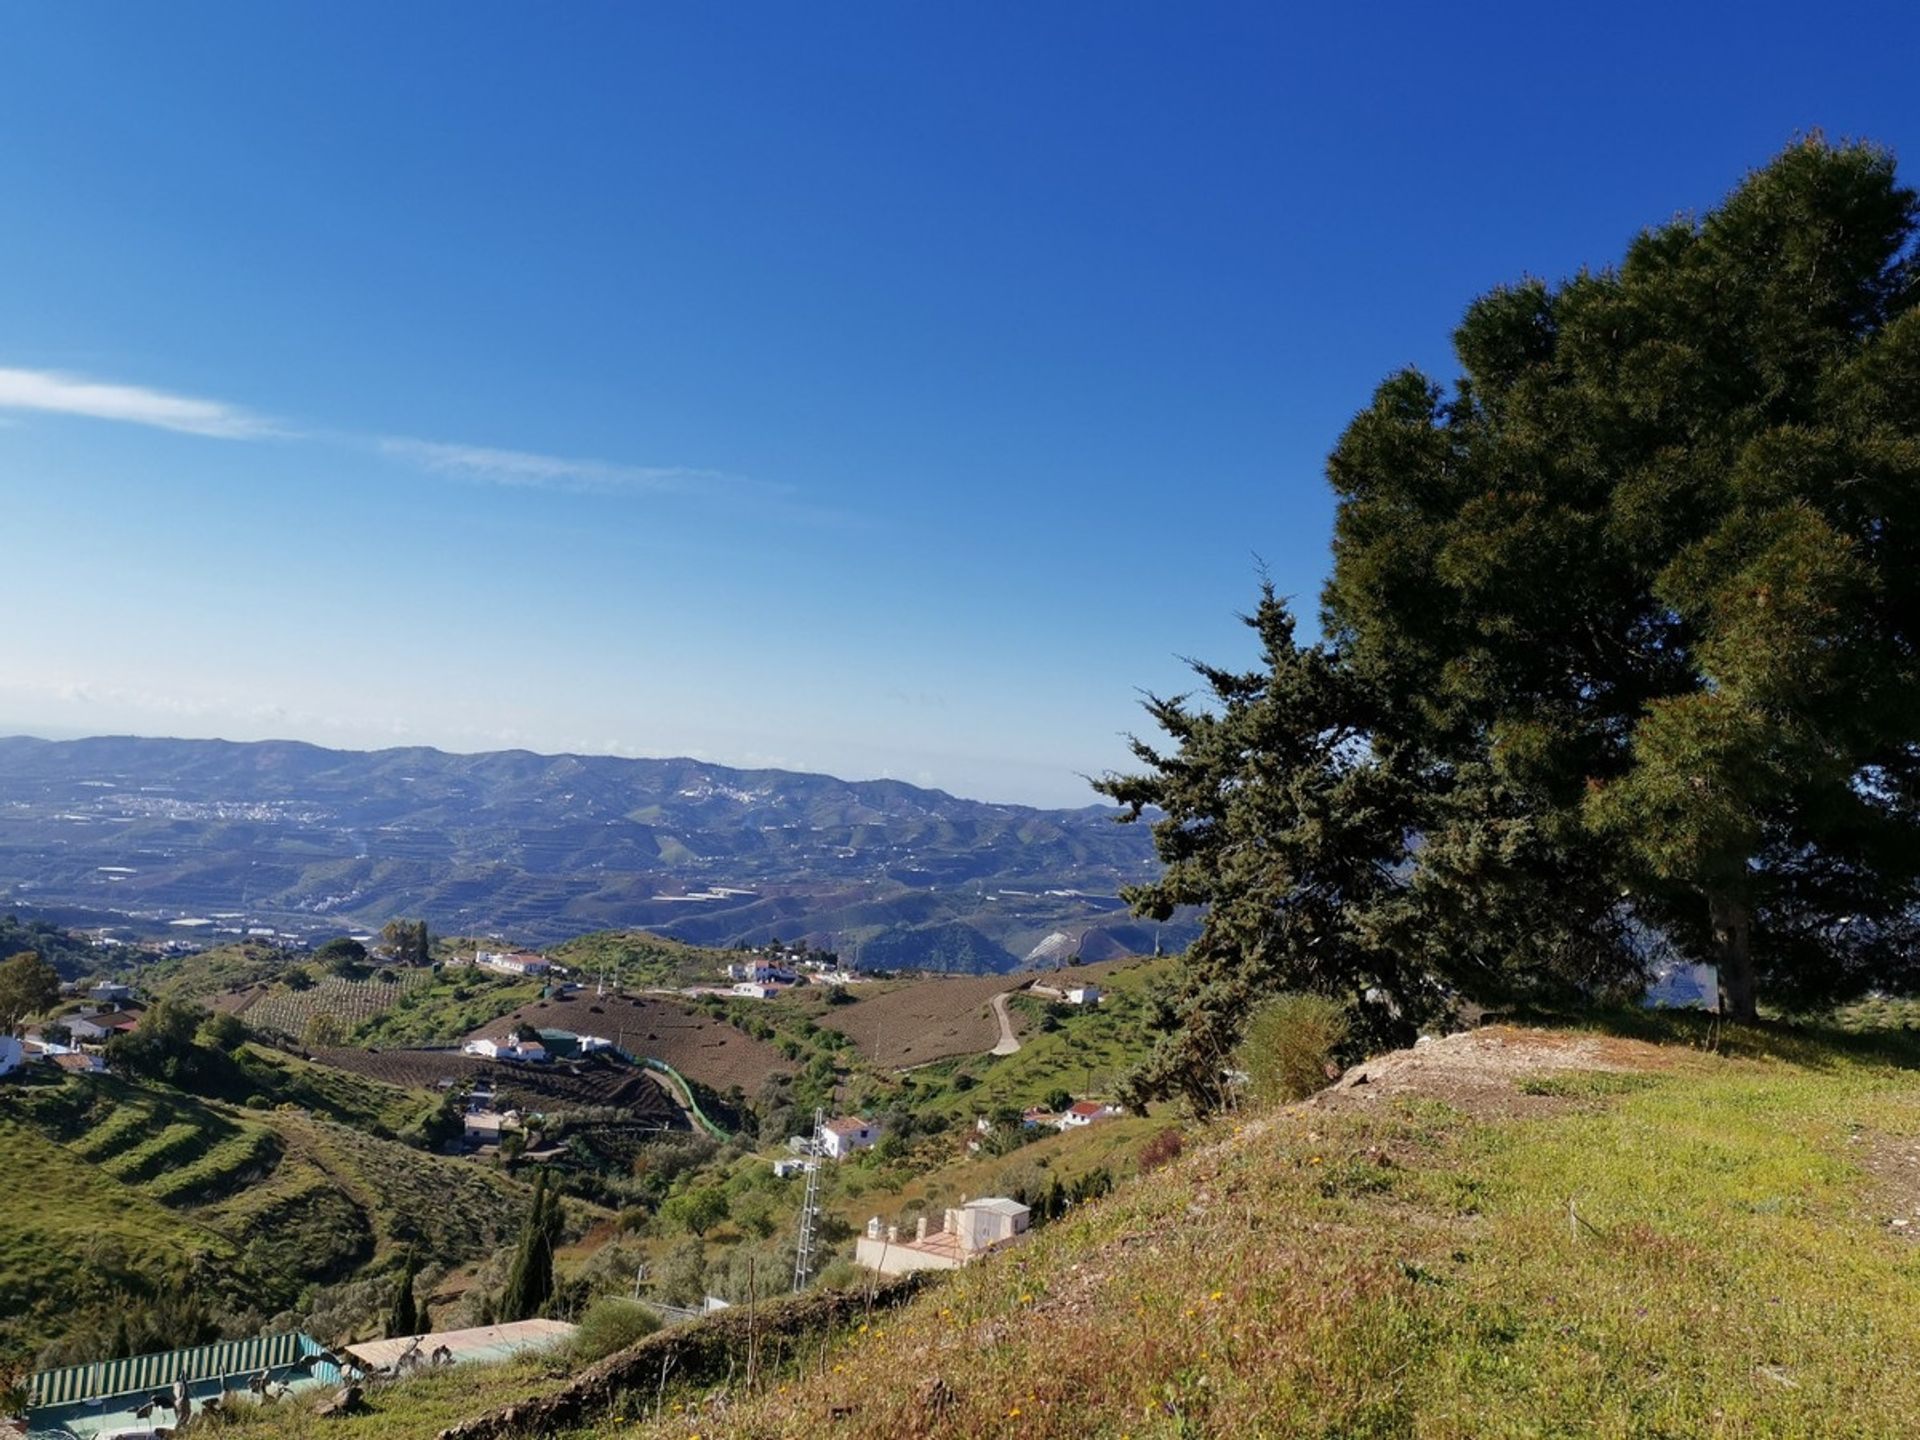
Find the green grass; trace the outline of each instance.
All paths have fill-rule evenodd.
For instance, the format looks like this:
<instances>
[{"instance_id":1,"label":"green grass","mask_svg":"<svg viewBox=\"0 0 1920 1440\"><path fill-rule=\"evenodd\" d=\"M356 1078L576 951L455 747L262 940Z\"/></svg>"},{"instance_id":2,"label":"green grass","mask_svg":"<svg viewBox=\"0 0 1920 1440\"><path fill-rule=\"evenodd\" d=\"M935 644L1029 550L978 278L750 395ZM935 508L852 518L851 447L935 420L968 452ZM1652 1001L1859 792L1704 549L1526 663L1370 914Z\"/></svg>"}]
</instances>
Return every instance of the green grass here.
<instances>
[{"instance_id":1,"label":"green grass","mask_svg":"<svg viewBox=\"0 0 1920 1440\"><path fill-rule=\"evenodd\" d=\"M578 979L589 980L603 973L627 986L682 986L721 980L727 964L741 958L733 952L693 946L642 931L605 931L576 937L547 952L553 960L566 966Z\"/></svg>"},{"instance_id":2,"label":"green grass","mask_svg":"<svg viewBox=\"0 0 1920 1440\"><path fill-rule=\"evenodd\" d=\"M526 1186L471 1163L417 1151L328 1118L330 1112L391 1120L418 1110L419 1097L360 1080L263 1052L251 1059L282 1078L284 1093L301 1093L301 1086L330 1087L331 1106L253 1110L106 1076L0 1088L0 1147L16 1183L0 1213L0 1363L26 1360L49 1343L111 1331L115 1305L173 1282L185 1283L216 1314L246 1330L299 1300L312 1285L348 1278L413 1246L440 1264L457 1265L487 1257L512 1239L526 1206Z\"/></svg>"},{"instance_id":3,"label":"green grass","mask_svg":"<svg viewBox=\"0 0 1920 1440\"><path fill-rule=\"evenodd\" d=\"M1453 1102L1421 1094L1244 1117L1212 1127L1182 1159L1040 1232L1020 1250L964 1272L905 1310L807 1349L803 1369L775 1366L753 1393L734 1383L718 1418L711 1378L666 1391L664 1419L638 1424L639 1397L586 1433L599 1437L1015 1437L1337 1436L1342 1437L1900 1437L1920 1431L1920 1371L1900 1360L1920 1349L1920 1247L1888 1223L1920 1206L1920 1192L1884 1190L1868 1164L1878 1148L1920 1141L1920 1074L1909 1046L1861 1045L1838 1033L1733 1032L1722 1054L1679 1045L1631 1054L1641 1072L1504 1079ZM489 1374L464 1406L449 1405L444 1381L382 1393L366 1423L400 1440L556 1382L530 1368ZM292 1414L261 1423L270 1434L305 1435L313 1421ZM1693 1021L1656 1021L1671 1038L1692 1036Z\"/></svg>"},{"instance_id":4,"label":"green grass","mask_svg":"<svg viewBox=\"0 0 1920 1440\"><path fill-rule=\"evenodd\" d=\"M1107 1095L1147 1048L1146 1003L1150 988L1171 972L1172 960L1150 961L1114 971L1103 983L1103 1003L1092 1009L1064 1006L1051 1007L1060 1024L1053 1031L1040 1030L1035 1012L1045 1010L1038 997L1022 996L1012 1002L1017 1017L1025 1013L1029 1021L1020 1026L1022 1049L1011 1057L972 1057L946 1062L915 1074L915 1107L964 1119L1004 1106L1022 1109L1041 1103L1050 1091L1064 1089L1075 1095ZM975 1078L970 1089L955 1088L952 1077L963 1072Z\"/></svg>"},{"instance_id":5,"label":"green grass","mask_svg":"<svg viewBox=\"0 0 1920 1440\"><path fill-rule=\"evenodd\" d=\"M407 990L392 1006L350 1031L347 1043L385 1048L455 1043L472 1031L522 1005L538 999L543 983L488 973L470 966L447 966L427 983Z\"/></svg>"}]
</instances>

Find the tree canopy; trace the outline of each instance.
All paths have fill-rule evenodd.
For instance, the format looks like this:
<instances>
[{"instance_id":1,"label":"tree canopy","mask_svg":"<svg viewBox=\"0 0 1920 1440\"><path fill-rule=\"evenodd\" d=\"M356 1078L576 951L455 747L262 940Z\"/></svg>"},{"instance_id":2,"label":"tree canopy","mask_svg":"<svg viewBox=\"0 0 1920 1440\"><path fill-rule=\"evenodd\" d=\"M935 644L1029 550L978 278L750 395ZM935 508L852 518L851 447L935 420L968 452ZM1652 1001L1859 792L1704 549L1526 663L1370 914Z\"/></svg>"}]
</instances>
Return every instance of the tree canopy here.
<instances>
[{"instance_id":1,"label":"tree canopy","mask_svg":"<svg viewBox=\"0 0 1920 1440\"><path fill-rule=\"evenodd\" d=\"M1321 648L1300 649L1270 592L1253 620L1265 647L1263 671L1240 676L1202 666L1209 706L1154 699L1148 709L1177 748L1135 747L1148 772L1102 783L1122 803L1165 810L1155 829L1168 876L1133 897L1146 914L1193 902L1211 906L1197 954L1218 985L1363 990L1416 1015L1425 980L1477 998L1568 985L1591 991L1633 973L1658 948L1718 963L1729 1013L1750 1019L1761 996L1798 1004L1911 981L1920 883L1920 266L1915 265L1916 201L1880 148L1799 141L1708 213L1646 230L1617 267L1498 288L1473 303L1453 339L1461 375L1448 387L1412 370L1389 377L1339 440L1327 467L1339 502Z\"/></svg>"},{"instance_id":2,"label":"tree canopy","mask_svg":"<svg viewBox=\"0 0 1920 1440\"><path fill-rule=\"evenodd\" d=\"M7 1034L24 1019L51 1008L59 1000L60 984L58 973L34 951L20 951L0 961L0 1035Z\"/></svg>"}]
</instances>

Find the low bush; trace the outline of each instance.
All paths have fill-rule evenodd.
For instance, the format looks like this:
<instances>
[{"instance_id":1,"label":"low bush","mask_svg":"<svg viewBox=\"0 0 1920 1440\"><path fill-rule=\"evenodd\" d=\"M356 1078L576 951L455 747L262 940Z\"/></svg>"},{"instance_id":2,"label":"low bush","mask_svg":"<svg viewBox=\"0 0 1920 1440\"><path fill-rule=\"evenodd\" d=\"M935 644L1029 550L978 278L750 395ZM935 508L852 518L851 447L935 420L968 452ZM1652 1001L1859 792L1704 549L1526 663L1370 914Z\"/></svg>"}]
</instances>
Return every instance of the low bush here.
<instances>
[{"instance_id":1,"label":"low bush","mask_svg":"<svg viewBox=\"0 0 1920 1440\"><path fill-rule=\"evenodd\" d=\"M617 1296L608 1295L597 1299L580 1318L577 1330L569 1342L569 1357L576 1366L589 1365L628 1347L656 1331L661 1324L652 1311L642 1304Z\"/></svg>"},{"instance_id":2,"label":"low bush","mask_svg":"<svg viewBox=\"0 0 1920 1440\"><path fill-rule=\"evenodd\" d=\"M1253 1099L1270 1104L1299 1100L1325 1087L1337 1074L1332 1057L1346 1040L1350 1029L1346 1011L1338 1002L1318 994L1289 992L1268 1001L1250 1019L1239 1052L1239 1068L1247 1074L1249 1091Z\"/></svg>"}]
</instances>

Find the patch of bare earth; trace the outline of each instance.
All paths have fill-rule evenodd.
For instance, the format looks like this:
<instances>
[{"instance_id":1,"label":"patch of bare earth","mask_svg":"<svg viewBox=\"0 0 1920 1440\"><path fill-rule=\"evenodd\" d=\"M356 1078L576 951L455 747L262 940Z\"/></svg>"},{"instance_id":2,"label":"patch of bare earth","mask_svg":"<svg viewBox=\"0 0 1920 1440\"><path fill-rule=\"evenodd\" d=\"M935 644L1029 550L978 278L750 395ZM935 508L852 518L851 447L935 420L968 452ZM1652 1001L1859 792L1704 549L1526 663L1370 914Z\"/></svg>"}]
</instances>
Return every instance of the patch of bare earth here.
<instances>
[{"instance_id":1,"label":"patch of bare earth","mask_svg":"<svg viewBox=\"0 0 1920 1440\"><path fill-rule=\"evenodd\" d=\"M1910 1242L1920 1241L1920 1137L1896 1135L1859 1127L1846 1138L1850 1156L1867 1172L1869 1179L1865 1195L1873 1220L1894 1235Z\"/></svg>"},{"instance_id":2,"label":"patch of bare earth","mask_svg":"<svg viewBox=\"0 0 1920 1440\"><path fill-rule=\"evenodd\" d=\"M1424 1038L1415 1046L1371 1058L1350 1068L1332 1086L1303 1102L1304 1107L1335 1111L1367 1107L1391 1098L1406 1096L1439 1100L1468 1113L1485 1116L1511 1115L1552 1108L1556 1097L1527 1094L1519 1088L1522 1081L1584 1072L1633 1073L1675 1070L1686 1058L1684 1051L1619 1037L1536 1030L1498 1025L1444 1037Z\"/></svg>"}]
</instances>

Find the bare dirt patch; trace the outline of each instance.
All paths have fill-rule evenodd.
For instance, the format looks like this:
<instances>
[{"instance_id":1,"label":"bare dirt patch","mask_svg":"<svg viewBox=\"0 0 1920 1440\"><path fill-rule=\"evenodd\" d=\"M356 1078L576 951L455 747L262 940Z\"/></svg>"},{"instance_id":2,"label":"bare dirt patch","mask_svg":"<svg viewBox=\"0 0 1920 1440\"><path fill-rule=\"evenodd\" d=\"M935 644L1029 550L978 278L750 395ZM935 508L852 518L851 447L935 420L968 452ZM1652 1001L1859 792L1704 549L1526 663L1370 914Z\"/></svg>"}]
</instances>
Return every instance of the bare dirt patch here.
<instances>
[{"instance_id":1,"label":"bare dirt patch","mask_svg":"<svg viewBox=\"0 0 1920 1440\"><path fill-rule=\"evenodd\" d=\"M555 1029L606 1037L628 1053L662 1060L695 1081L721 1092L736 1084L751 1094L772 1072L792 1072L793 1066L776 1049L730 1024L674 1001L650 996L596 996L585 992L531 1002L477 1030L468 1038L497 1037L523 1022L539 1029Z\"/></svg>"},{"instance_id":2,"label":"bare dirt patch","mask_svg":"<svg viewBox=\"0 0 1920 1440\"><path fill-rule=\"evenodd\" d=\"M1017 974L916 981L829 1011L817 1023L850 1036L863 1058L883 1067L905 1068L955 1056L991 1052L1002 1036L990 1004L995 995L1021 989L1037 977Z\"/></svg>"},{"instance_id":3,"label":"bare dirt patch","mask_svg":"<svg viewBox=\"0 0 1920 1440\"><path fill-rule=\"evenodd\" d=\"M1425 1039L1413 1047L1374 1057L1350 1068L1329 1088L1303 1102L1307 1107L1337 1110L1365 1107L1393 1097L1409 1095L1440 1100L1468 1112L1483 1115L1521 1113L1554 1107L1554 1095L1529 1095L1521 1088L1524 1082L1583 1072L1626 1074L1673 1070L1686 1060L1683 1051L1619 1037L1534 1030L1498 1025L1444 1037Z\"/></svg>"}]
</instances>

